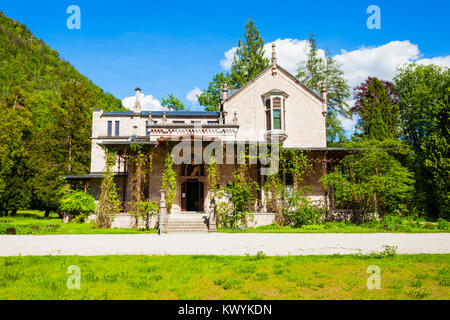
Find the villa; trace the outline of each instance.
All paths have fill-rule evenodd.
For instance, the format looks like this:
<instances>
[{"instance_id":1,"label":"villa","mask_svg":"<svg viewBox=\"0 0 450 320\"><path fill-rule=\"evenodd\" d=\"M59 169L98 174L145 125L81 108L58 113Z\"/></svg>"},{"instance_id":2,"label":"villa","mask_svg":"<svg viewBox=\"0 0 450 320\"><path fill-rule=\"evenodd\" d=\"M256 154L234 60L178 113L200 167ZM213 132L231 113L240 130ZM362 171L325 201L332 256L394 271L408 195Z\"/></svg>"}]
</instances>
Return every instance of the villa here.
<instances>
[{"instance_id":1,"label":"villa","mask_svg":"<svg viewBox=\"0 0 450 320\"><path fill-rule=\"evenodd\" d=\"M114 146L118 151L114 170L117 189L122 202L133 201L133 179L134 171L128 160L126 150L132 145L142 145L153 150L153 162L145 192L147 199L159 201L164 160L170 143L187 141L200 146L200 151L181 163L175 163L177 178L176 196L170 214L208 214L210 204L209 191L212 187L207 184L205 160L200 156L210 143L219 143L225 145L279 143L283 148L305 150L313 165L313 170L304 183L313 187L308 196L311 201L323 205L329 205L329 196L320 186L319 179L343 154L343 150L335 148L327 148L326 129L327 103L327 90L320 93L303 85L298 79L277 64L275 45L273 45L271 65L243 87L234 90L222 84L219 112L191 111L174 111L170 108L166 111L142 111L140 99L140 89L136 89L136 102L133 111L118 111L106 113L99 109L93 110L92 135L91 174L67 177L68 179L88 182L91 193L98 199L100 195L101 180L105 169L105 146ZM233 157L224 163L218 163L219 186L226 186L233 178L233 173L237 166L237 157ZM270 224L274 216L264 208L264 192L261 187L257 197L259 202L255 205L256 225ZM258 162L250 164L250 176L260 187L264 184L264 165ZM287 186L291 183L288 178L283 180Z\"/></svg>"}]
</instances>

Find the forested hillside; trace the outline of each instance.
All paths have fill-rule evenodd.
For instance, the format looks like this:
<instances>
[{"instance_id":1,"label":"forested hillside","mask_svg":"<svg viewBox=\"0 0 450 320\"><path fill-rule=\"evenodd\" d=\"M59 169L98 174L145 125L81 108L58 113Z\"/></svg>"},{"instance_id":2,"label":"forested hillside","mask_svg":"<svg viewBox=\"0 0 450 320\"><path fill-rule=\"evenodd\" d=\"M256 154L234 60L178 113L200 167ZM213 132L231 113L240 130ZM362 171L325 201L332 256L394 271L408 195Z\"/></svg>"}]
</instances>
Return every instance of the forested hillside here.
<instances>
[{"instance_id":1,"label":"forested hillside","mask_svg":"<svg viewBox=\"0 0 450 320\"><path fill-rule=\"evenodd\" d=\"M0 211L14 212L18 209L31 206L42 209L52 209L57 207L56 196L59 184L58 177L65 174L77 174L89 172L90 154L91 112L92 108L101 108L107 111L123 109L121 101L112 95L105 92L80 73L69 63L61 59L58 52L50 48L42 41L33 36L27 27L7 17L0 11Z\"/></svg>"}]
</instances>

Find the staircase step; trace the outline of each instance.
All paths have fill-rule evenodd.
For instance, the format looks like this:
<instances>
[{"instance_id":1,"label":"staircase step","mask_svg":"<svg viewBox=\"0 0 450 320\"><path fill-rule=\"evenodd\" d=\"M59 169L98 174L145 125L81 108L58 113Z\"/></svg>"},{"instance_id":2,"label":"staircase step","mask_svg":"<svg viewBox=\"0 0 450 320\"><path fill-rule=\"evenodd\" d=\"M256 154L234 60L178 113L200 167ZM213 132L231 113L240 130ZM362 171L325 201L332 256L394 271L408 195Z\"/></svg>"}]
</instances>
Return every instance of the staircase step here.
<instances>
[{"instance_id":1,"label":"staircase step","mask_svg":"<svg viewBox=\"0 0 450 320\"><path fill-rule=\"evenodd\" d=\"M166 227L166 233L208 233L208 229L207 222L208 215L203 214L189 213L178 213L169 215Z\"/></svg>"}]
</instances>

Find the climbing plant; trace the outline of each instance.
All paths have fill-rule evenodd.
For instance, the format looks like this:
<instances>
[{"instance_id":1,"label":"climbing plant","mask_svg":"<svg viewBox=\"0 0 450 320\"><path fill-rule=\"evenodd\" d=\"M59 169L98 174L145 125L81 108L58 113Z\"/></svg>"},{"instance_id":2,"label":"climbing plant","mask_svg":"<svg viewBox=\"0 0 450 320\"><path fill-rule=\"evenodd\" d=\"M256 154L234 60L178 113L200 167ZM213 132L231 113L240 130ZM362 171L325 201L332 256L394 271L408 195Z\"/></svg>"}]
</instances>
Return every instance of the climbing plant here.
<instances>
[{"instance_id":1,"label":"climbing plant","mask_svg":"<svg viewBox=\"0 0 450 320\"><path fill-rule=\"evenodd\" d=\"M113 168L115 164L115 153L108 149L105 149L106 157L106 172L103 178L101 186L101 192L96 223L97 227L102 228L111 228L112 220L113 215L120 213L120 201L118 196L116 187L114 183L114 175Z\"/></svg>"},{"instance_id":2,"label":"climbing plant","mask_svg":"<svg viewBox=\"0 0 450 320\"><path fill-rule=\"evenodd\" d=\"M211 199L215 198L218 191L219 191L218 184L218 177L217 179L218 173L218 169L215 157L214 156L210 158L209 163L207 166L207 179L208 187L210 191L210 195Z\"/></svg>"},{"instance_id":3,"label":"climbing plant","mask_svg":"<svg viewBox=\"0 0 450 320\"><path fill-rule=\"evenodd\" d=\"M232 228L247 227L249 222L253 221L254 216L253 215L254 208L253 207L256 201L256 192L259 188L257 183L252 180L249 175L249 164L240 164L234 173L232 182L224 189L224 193L228 196L229 201L231 205L226 205L225 201L220 204L217 216L217 221L220 226Z\"/></svg>"},{"instance_id":4,"label":"climbing plant","mask_svg":"<svg viewBox=\"0 0 450 320\"><path fill-rule=\"evenodd\" d=\"M137 228L139 225L139 219L141 218L145 219L147 229L149 224L149 217L154 215L157 211L154 207L158 205L154 202L149 202L145 201L144 190L144 186L148 183L149 175L152 170L153 151L144 150L143 145L130 145L128 153L131 165L133 165L134 171L132 182L133 188L133 201L129 205L129 213L134 216L133 228Z\"/></svg>"},{"instance_id":5,"label":"climbing plant","mask_svg":"<svg viewBox=\"0 0 450 320\"><path fill-rule=\"evenodd\" d=\"M312 171L312 165L308 159L308 155L301 150L285 149L280 149L280 170L275 174L266 176L263 188L265 195L265 203L267 211L275 213L275 223L284 226L294 223L299 213L304 217L305 213L314 212L309 209L310 205L305 195L310 188L304 185L305 177ZM292 189L287 188L288 185L292 185Z\"/></svg>"},{"instance_id":6,"label":"climbing plant","mask_svg":"<svg viewBox=\"0 0 450 320\"><path fill-rule=\"evenodd\" d=\"M170 212L176 195L176 177L177 175L174 169L173 165L173 161L171 155L169 151L165 159L164 166L164 170L162 174L162 184L161 189L165 191L165 200L168 212Z\"/></svg>"}]
</instances>

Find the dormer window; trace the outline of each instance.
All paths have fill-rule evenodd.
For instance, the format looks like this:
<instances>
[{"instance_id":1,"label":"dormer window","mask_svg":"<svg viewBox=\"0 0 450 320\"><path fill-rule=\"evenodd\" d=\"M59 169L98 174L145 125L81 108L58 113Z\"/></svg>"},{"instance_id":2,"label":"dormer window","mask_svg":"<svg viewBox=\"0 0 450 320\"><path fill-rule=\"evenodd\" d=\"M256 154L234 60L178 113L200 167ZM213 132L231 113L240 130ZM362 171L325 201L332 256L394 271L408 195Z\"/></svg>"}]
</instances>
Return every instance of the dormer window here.
<instances>
[{"instance_id":1,"label":"dormer window","mask_svg":"<svg viewBox=\"0 0 450 320\"><path fill-rule=\"evenodd\" d=\"M272 137L277 136L280 142L287 138L286 129L285 113L286 111L286 100L288 96L285 92L275 89L268 92L262 96L265 108L266 122L266 131L267 131L265 135L267 139L272 139Z\"/></svg>"},{"instance_id":2,"label":"dormer window","mask_svg":"<svg viewBox=\"0 0 450 320\"><path fill-rule=\"evenodd\" d=\"M281 95L282 96L268 96L265 100L266 123L266 127L267 131L276 130L285 130L285 115L284 117L285 112L284 108L285 104L285 97Z\"/></svg>"}]
</instances>

